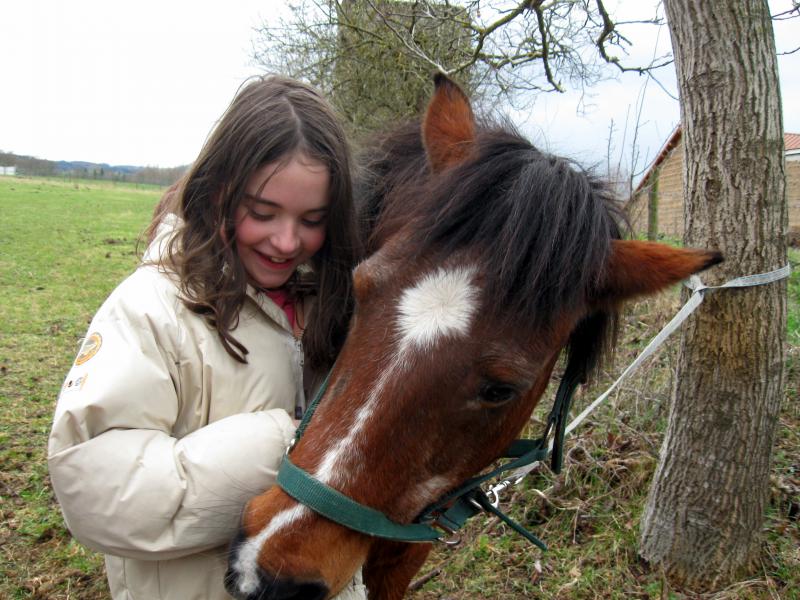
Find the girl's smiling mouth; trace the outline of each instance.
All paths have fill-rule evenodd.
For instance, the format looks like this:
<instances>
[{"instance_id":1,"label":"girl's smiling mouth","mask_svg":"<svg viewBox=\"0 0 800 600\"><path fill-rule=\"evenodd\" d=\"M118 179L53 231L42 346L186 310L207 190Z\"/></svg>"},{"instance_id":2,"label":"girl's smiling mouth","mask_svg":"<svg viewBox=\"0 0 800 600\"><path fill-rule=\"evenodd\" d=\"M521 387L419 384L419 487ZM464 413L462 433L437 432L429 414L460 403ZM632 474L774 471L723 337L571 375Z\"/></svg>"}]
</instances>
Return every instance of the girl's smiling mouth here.
<instances>
[{"instance_id":1,"label":"girl's smiling mouth","mask_svg":"<svg viewBox=\"0 0 800 600\"><path fill-rule=\"evenodd\" d=\"M270 256L255 250L255 253L261 261L264 264L268 267L274 269L282 270L293 266L294 259L288 258L281 258Z\"/></svg>"}]
</instances>

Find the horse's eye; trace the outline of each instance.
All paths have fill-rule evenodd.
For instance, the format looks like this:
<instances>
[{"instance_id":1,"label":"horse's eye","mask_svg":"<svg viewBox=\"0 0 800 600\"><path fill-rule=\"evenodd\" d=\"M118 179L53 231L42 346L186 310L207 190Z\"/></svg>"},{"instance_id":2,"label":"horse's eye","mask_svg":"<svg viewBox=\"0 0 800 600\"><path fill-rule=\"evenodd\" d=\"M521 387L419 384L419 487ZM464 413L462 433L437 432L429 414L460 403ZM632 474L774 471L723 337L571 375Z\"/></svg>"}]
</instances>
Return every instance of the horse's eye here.
<instances>
[{"instance_id":1,"label":"horse's eye","mask_svg":"<svg viewBox=\"0 0 800 600\"><path fill-rule=\"evenodd\" d=\"M481 388L479 394L479 398L482 403L491 406L498 406L506 403L514 399L518 396L518 392L517 388L509 384L493 382L487 382Z\"/></svg>"}]
</instances>

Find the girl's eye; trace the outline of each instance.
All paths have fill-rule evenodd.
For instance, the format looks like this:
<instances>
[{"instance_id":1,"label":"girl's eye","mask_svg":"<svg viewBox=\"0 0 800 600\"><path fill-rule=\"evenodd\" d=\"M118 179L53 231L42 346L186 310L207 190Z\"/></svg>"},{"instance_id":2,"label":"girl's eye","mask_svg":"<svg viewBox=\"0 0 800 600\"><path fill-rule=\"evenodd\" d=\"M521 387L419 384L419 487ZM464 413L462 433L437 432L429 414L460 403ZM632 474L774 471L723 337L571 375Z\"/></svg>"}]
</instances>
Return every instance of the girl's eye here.
<instances>
[{"instance_id":1,"label":"girl's eye","mask_svg":"<svg viewBox=\"0 0 800 600\"><path fill-rule=\"evenodd\" d=\"M502 405L516 398L519 394L518 390L515 386L508 384L496 382L487 382L481 388L479 392L479 400L485 405L493 407Z\"/></svg>"},{"instance_id":2,"label":"girl's eye","mask_svg":"<svg viewBox=\"0 0 800 600\"><path fill-rule=\"evenodd\" d=\"M273 218L275 214L268 212L260 212L251 207L248 207L248 213L250 217L256 220L261 221L267 221Z\"/></svg>"},{"instance_id":3,"label":"girl's eye","mask_svg":"<svg viewBox=\"0 0 800 600\"><path fill-rule=\"evenodd\" d=\"M326 217L322 217L320 218L316 218L312 219L308 218L302 220L303 225L314 228L315 227L320 227L326 225Z\"/></svg>"}]
</instances>

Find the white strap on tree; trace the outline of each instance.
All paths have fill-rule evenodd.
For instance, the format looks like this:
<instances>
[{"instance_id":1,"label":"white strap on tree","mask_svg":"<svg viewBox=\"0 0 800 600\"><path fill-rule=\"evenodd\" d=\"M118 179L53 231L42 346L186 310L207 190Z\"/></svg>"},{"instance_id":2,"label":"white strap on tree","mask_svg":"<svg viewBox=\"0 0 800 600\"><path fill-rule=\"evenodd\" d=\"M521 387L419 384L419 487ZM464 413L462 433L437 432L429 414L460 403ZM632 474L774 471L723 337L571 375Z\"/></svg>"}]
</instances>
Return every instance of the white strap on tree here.
<instances>
[{"instance_id":1,"label":"white strap on tree","mask_svg":"<svg viewBox=\"0 0 800 600\"><path fill-rule=\"evenodd\" d=\"M569 424L564 431L568 434L579 426L618 386L621 382L638 369L640 365L656 351L664 342L689 316L702 302L707 291L717 289L750 287L768 284L789 277L792 268L788 264L782 268L765 273L739 277L717 286L705 286L697 275L691 276L685 284L693 292L690 298L668 324L662 329L610 387L590 404L576 417ZM497 501L499 493L511 485L518 483L540 463L533 463L511 473L509 477L493 487L490 491ZM552 450L553 443L551 439L548 450Z\"/></svg>"}]
</instances>

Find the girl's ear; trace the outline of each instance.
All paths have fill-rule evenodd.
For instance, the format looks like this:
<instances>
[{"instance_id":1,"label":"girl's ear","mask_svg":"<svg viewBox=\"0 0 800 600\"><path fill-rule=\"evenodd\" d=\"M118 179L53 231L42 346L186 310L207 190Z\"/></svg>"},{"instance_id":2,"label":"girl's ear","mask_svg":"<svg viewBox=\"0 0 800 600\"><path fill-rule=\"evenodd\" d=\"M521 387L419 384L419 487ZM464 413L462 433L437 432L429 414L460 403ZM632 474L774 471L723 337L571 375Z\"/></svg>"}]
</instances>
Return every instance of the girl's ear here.
<instances>
[{"instance_id":1,"label":"girl's ear","mask_svg":"<svg viewBox=\"0 0 800 600\"><path fill-rule=\"evenodd\" d=\"M655 293L696 273L722 262L723 258L719 252L694 249L677 248L658 243L632 240L613 240L611 253L604 278L592 303L600 305L605 304L616 304L631 298Z\"/></svg>"},{"instance_id":2,"label":"girl's ear","mask_svg":"<svg viewBox=\"0 0 800 600\"><path fill-rule=\"evenodd\" d=\"M468 99L461 88L444 75L439 72L434 78L435 90L428 107L422 126L423 140L429 163L435 174L447 168L463 161L472 151L475 138L475 119Z\"/></svg>"}]
</instances>

